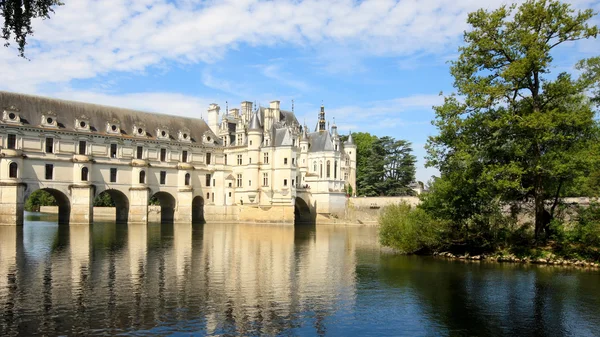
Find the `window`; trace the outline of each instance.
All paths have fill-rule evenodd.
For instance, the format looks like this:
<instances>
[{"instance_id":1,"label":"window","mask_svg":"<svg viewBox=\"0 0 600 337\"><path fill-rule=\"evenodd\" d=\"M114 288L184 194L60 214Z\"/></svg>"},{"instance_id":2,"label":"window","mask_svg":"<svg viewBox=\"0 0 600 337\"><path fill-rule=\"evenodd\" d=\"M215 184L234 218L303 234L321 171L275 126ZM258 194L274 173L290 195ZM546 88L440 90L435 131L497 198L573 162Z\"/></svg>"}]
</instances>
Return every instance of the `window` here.
<instances>
[{"instance_id":1,"label":"window","mask_svg":"<svg viewBox=\"0 0 600 337\"><path fill-rule=\"evenodd\" d=\"M206 153L206 162L207 166L209 164L211 164L211 153Z\"/></svg>"},{"instance_id":2,"label":"window","mask_svg":"<svg viewBox=\"0 0 600 337\"><path fill-rule=\"evenodd\" d=\"M265 139L265 146L269 146L269 139Z\"/></svg>"},{"instance_id":3,"label":"window","mask_svg":"<svg viewBox=\"0 0 600 337\"><path fill-rule=\"evenodd\" d=\"M210 193L207 192L206 199L209 200L210 198Z\"/></svg>"},{"instance_id":4,"label":"window","mask_svg":"<svg viewBox=\"0 0 600 337\"><path fill-rule=\"evenodd\" d=\"M349 176L347 172L345 173L344 174L344 180L348 181L348 178Z\"/></svg>"},{"instance_id":5,"label":"window","mask_svg":"<svg viewBox=\"0 0 600 337\"><path fill-rule=\"evenodd\" d=\"M242 187L242 174L237 174L237 183L236 187Z\"/></svg>"},{"instance_id":6,"label":"window","mask_svg":"<svg viewBox=\"0 0 600 337\"><path fill-rule=\"evenodd\" d=\"M185 151L182 151L182 162L185 162L183 163L187 162L187 155L188 155L187 151L183 150Z\"/></svg>"},{"instance_id":7,"label":"window","mask_svg":"<svg viewBox=\"0 0 600 337\"><path fill-rule=\"evenodd\" d=\"M116 143L112 143L111 145L110 152L110 157L112 158L116 158L117 156L117 145Z\"/></svg>"},{"instance_id":8,"label":"window","mask_svg":"<svg viewBox=\"0 0 600 337\"><path fill-rule=\"evenodd\" d=\"M9 166L9 178L17 178L18 172L18 168L17 163L13 162L11 162Z\"/></svg>"},{"instance_id":9,"label":"window","mask_svg":"<svg viewBox=\"0 0 600 337\"><path fill-rule=\"evenodd\" d=\"M212 180L212 186L216 186L214 177Z\"/></svg>"},{"instance_id":10,"label":"window","mask_svg":"<svg viewBox=\"0 0 600 337\"><path fill-rule=\"evenodd\" d=\"M87 167L83 167L81 170L81 181L88 181L88 175L89 171Z\"/></svg>"},{"instance_id":11,"label":"window","mask_svg":"<svg viewBox=\"0 0 600 337\"><path fill-rule=\"evenodd\" d=\"M139 183L141 184L145 184L145 177L146 175L144 170L142 170L141 172L140 170L139 177Z\"/></svg>"},{"instance_id":12,"label":"window","mask_svg":"<svg viewBox=\"0 0 600 337\"><path fill-rule=\"evenodd\" d=\"M252 164L252 158L250 157L247 159L249 160L248 163L251 164Z\"/></svg>"},{"instance_id":13,"label":"window","mask_svg":"<svg viewBox=\"0 0 600 337\"><path fill-rule=\"evenodd\" d=\"M296 186L295 185L295 180L293 179L292 178L291 183L292 187Z\"/></svg>"},{"instance_id":14,"label":"window","mask_svg":"<svg viewBox=\"0 0 600 337\"><path fill-rule=\"evenodd\" d=\"M292 165L295 165L295 158L292 158Z\"/></svg>"},{"instance_id":15,"label":"window","mask_svg":"<svg viewBox=\"0 0 600 337\"><path fill-rule=\"evenodd\" d=\"M110 182L117 182L117 169L115 168L110 168Z\"/></svg>"},{"instance_id":16,"label":"window","mask_svg":"<svg viewBox=\"0 0 600 337\"><path fill-rule=\"evenodd\" d=\"M334 163L334 179L337 179L337 169L338 163L337 165L337 160L335 160Z\"/></svg>"},{"instance_id":17,"label":"window","mask_svg":"<svg viewBox=\"0 0 600 337\"><path fill-rule=\"evenodd\" d=\"M237 143L235 144L239 145L242 145L242 134L237 134Z\"/></svg>"},{"instance_id":18,"label":"window","mask_svg":"<svg viewBox=\"0 0 600 337\"><path fill-rule=\"evenodd\" d=\"M313 162L313 171L316 172L317 170L317 163L316 162L317 161Z\"/></svg>"},{"instance_id":19,"label":"window","mask_svg":"<svg viewBox=\"0 0 600 337\"><path fill-rule=\"evenodd\" d=\"M162 185L166 184L166 171L160 171L160 184Z\"/></svg>"},{"instance_id":20,"label":"window","mask_svg":"<svg viewBox=\"0 0 600 337\"><path fill-rule=\"evenodd\" d=\"M250 140L249 143L250 147L252 144L252 140Z\"/></svg>"},{"instance_id":21,"label":"window","mask_svg":"<svg viewBox=\"0 0 600 337\"><path fill-rule=\"evenodd\" d=\"M45 179L50 180L54 179L53 178L53 164L46 164L45 167Z\"/></svg>"},{"instance_id":22,"label":"window","mask_svg":"<svg viewBox=\"0 0 600 337\"><path fill-rule=\"evenodd\" d=\"M324 177L323 176L323 165L324 164L320 163L320 178Z\"/></svg>"},{"instance_id":23,"label":"window","mask_svg":"<svg viewBox=\"0 0 600 337\"><path fill-rule=\"evenodd\" d=\"M53 153L53 142L54 142L53 138L49 137L47 137L46 140L46 147L45 152L48 153Z\"/></svg>"},{"instance_id":24,"label":"window","mask_svg":"<svg viewBox=\"0 0 600 337\"><path fill-rule=\"evenodd\" d=\"M232 193L230 192L228 192L228 196L231 197L232 195Z\"/></svg>"},{"instance_id":25,"label":"window","mask_svg":"<svg viewBox=\"0 0 600 337\"><path fill-rule=\"evenodd\" d=\"M283 184L285 186L287 186L287 179L284 179Z\"/></svg>"},{"instance_id":26,"label":"window","mask_svg":"<svg viewBox=\"0 0 600 337\"><path fill-rule=\"evenodd\" d=\"M211 183L211 174L206 174L205 177L205 183L207 187L210 187Z\"/></svg>"},{"instance_id":27,"label":"window","mask_svg":"<svg viewBox=\"0 0 600 337\"><path fill-rule=\"evenodd\" d=\"M185 177L184 178L184 184L185 186L189 186L190 184L190 179L191 177L189 173L186 173Z\"/></svg>"},{"instance_id":28,"label":"window","mask_svg":"<svg viewBox=\"0 0 600 337\"><path fill-rule=\"evenodd\" d=\"M86 153L86 141L79 141L79 152L77 152L81 155L85 155Z\"/></svg>"},{"instance_id":29,"label":"window","mask_svg":"<svg viewBox=\"0 0 600 337\"><path fill-rule=\"evenodd\" d=\"M214 191L211 195L211 201L214 202Z\"/></svg>"},{"instance_id":30,"label":"window","mask_svg":"<svg viewBox=\"0 0 600 337\"><path fill-rule=\"evenodd\" d=\"M165 148L161 148L160 151L160 160L161 162L165 162L166 160L166 150Z\"/></svg>"},{"instance_id":31,"label":"window","mask_svg":"<svg viewBox=\"0 0 600 337\"><path fill-rule=\"evenodd\" d=\"M143 159L143 147L141 146L137 146L137 150L136 157L138 159Z\"/></svg>"},{"instance_id":32,"label":"window","mask_svg":"<svg viewBox=\"0 0 600 337\"><path fill-rule=\"evenodd\" d=\"M248 186L252 186L252 182L250 179L248 182Z\"/></svg>"},{"instance_id":33,"label":"window","mask_svg":"<svg viewBox=\"0 0 600 337\"><path fill-rule=\"evenodd\" d=\"M288 159L286 158L284 158L284 165L287 165L288 161Z\"/></svg>"},{"instance_id":34,"label":"window","mask_svg":"<svg viewBox=\"0 0 600 337\"><path fill-rule=\"evenodd\" d=\"M345 160L346 167L347 166L351 165L350 164L350 160L348 156Z\"/></svg>"},{"instance_id":35,"label":"window","mask_svg":"<svg viewBox=\"0 0 600 337\"><path fill-rule=\"evenodd\" d=\"M227 165L227 154L225 154L224 157L224 165Z\"/></svg>"},{"instance_id":36,"label":"window","mask_svg":"<svg viewBox=\"0 0 600 337\"><path fill-rule=\"evenodd\" d=\"M242 165L242 156L243 155L239 154L237 156L237 163L238 165Z\"/></svg>"},{"instance_id":37,"label":"window","mask_svg":"<svg viewBox=\"0 0 600 337\"><path fill-rule=\"evenodd\" d=\"M7 148L10 149L16 149L16 135L14 134L8 134L7 139Z\"/></svg>"},{"instance_id":38,"label":"window","mask_svg":"<svg viewBox=\"0 0 600 337\"><path fill-rule=\"evenodd\" d=\"M263 156L263 162L264 164L268 164L269 162L269 153L264 153Z\"/></svg>"},{"instance_id":39,"label":"window","mask_svg":"<svg viewBox=\"0 0 600 337\"><path fill-rule=\"evenodd\" d=\"M268 173L263 173L263 186L268 186L269 184L269 178Z\"/></svg>"},{"instance_id":40,"label":"window","mask_svg":"<svg viewBox=\"0 0 600 337\"><path fill-rule=\"evenodd\" d=\"M331 174L330 173L331 170L329 169L331 168L330 161L327 161L326 164L326 177L329 178L330 178Z\"/></svg>"},{"instance_id":41,"label":"window","mask_svg":"<svg viewBox=\"0 0 600 337\"><path fill-rule=\"evenodd\" d=\"M230 181L228 184L228 187L232 187L232 183Z\"/></svg>"}]
</instances>

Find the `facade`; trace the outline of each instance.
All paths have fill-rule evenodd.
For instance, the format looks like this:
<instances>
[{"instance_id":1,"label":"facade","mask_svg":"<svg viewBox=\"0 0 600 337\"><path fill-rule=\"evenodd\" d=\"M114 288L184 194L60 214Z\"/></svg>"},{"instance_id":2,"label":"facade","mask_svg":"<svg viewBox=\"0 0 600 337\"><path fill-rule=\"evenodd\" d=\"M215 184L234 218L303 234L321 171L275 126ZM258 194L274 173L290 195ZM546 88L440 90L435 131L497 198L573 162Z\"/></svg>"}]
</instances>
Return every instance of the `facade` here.
<instances>
[{"instance_id":1,"label":"facade","mask_svg":"<svg viewBox=\"0 0 600 337\"><path fill-rule=\"evenodd\" d=\"M347 184L355 191L356 149L351 136L343 143L334 124L330 129L325 127L325 114L323 106L314 132L299 124L293 112L281 110L278 101L271 102L269 108L255 107L249 102L242 102L241 109L232 109L221 114L218 104L210 104L208 111L208 123L202 119L173 116L6 92L0 92L0 224L23 224L23 208L26 198L35 190L44 189L55 197L59 205L59 223L91 223L93 219L93 199L103 192L109 193L115 202L117 222L147 223L149 201L153 196L161 203L161 220L179 222L202 221L236 221L293 223L295 218L309 220L319 213L341 215L345 210Z\"/></svg>"}]
</instances>

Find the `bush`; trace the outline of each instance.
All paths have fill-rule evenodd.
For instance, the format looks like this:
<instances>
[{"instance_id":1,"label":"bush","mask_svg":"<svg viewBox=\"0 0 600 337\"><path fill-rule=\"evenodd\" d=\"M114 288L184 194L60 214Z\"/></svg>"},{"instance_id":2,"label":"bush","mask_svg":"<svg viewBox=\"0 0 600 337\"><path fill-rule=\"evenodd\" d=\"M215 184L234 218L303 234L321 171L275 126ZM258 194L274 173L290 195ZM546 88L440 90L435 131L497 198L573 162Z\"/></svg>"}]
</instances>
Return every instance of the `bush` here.
<instances>
[{"instance_id":1,"label":"bush","mask_svg":"<svg viewBox=\"0 0 600 337\"><path fill-rule=\"evenodd\" d=\"M405 202L400 204L387 206L383 209L379 219L380 228L379 233L380 241L382 245L394 248L406 253L416 253L433 250L443 245L443 237L444 225L439 221L434 219L430 216L421 208L413 208Z\"/></svg>"}]
</instances>

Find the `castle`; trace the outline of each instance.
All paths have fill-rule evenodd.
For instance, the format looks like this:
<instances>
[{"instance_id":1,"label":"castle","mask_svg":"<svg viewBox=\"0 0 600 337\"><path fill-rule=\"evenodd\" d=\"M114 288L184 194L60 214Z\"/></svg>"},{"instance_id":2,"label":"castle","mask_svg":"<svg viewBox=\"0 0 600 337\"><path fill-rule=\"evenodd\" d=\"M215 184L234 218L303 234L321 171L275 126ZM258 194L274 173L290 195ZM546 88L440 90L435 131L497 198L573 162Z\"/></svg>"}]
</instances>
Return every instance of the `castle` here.
<instances>
[{"instance_id":1,"label":"castle","mask_svg":"<svg viewBox=\"0 0 600 337\"><path fill-rule=\"evenodd\" d=\"M167 115L0 91L0 224L23 224L23 206L26 199L35 190L42 189L54 195L59 207L59 223L91 223L93 219L93 200L102 192L108 193L116 203L116 221L132 223L148 223L148 202L153 196L161 203L161 221L191 222L200 221L236 221L290 223L314 220L317 214L341 216L345 213L348 187L356 192L356 148L351 135L343 142L335 124L326 128L325 109L321 106L316 127L311 132L306 125L300 125L293 111L280 110L280 101L272 101L268 107L255 106L250 102L242 102L240 109L226 109L222 114L217 104L209 105L207 120Z\"/></svg>"}]
</instances>

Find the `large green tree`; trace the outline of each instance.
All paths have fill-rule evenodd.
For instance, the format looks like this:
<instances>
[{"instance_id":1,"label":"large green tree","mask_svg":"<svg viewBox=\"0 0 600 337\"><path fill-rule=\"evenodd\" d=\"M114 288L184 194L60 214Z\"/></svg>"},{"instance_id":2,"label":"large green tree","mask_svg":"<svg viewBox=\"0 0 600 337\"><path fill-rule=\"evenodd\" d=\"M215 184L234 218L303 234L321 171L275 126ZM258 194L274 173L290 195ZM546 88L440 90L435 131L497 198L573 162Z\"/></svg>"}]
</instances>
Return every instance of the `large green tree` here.
<instances>
[{"instance_id":1,"label":"large green tree","mask_svg":"<svg viewBox=\"0 0 600 337\"><path fill-rule=\"evenodd\" d=\"M50 18L50 14L54 12L53 7L63 5L59 0L0 0L0 16L2 16L4 22L2 30L2 37L5 41L5 46L9 46L12 37L18 46L18 51L20 56L24 57L26 42L27 37L33 34L32 21L35 18Z\"/></svg>"},{"instance_id":2,"label":"large green tree","mask_svg":"<svg viewBox=\"0 0 600 337\"><path fill-rule=\"evenodd\" d=\"M499 201L532 200L535 208L535 234L537 239L548 222L549 216L543 201L559 196L564 186L583 173L594 157L586 150L596 135L596 125L590 99L584 96L594 84L594 76L582 76L575 78L568 73L552 74L553 49L567 42L596 37L598 29L588 23L594 14L592 10L574 11L569 5L557 1L526 1L520 5L504 6L492 11L480 10L469 14L468 19L471 29L464 34L465 45L459 48L460 56L451 66L456 94L446 97L443 105L435 107L436 115L435 123L440 133L428 140L429 165L439 168L444 182L443 189L449 195L448 188L459 192L452 200L457 209L467 210L461 216L475 215Z\"/></svg>"}]
</instances>

